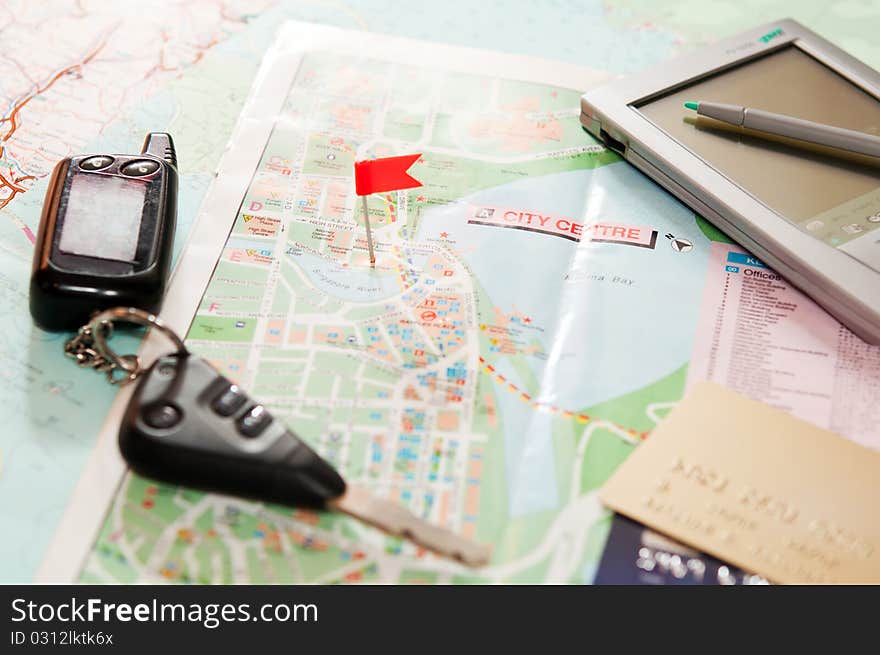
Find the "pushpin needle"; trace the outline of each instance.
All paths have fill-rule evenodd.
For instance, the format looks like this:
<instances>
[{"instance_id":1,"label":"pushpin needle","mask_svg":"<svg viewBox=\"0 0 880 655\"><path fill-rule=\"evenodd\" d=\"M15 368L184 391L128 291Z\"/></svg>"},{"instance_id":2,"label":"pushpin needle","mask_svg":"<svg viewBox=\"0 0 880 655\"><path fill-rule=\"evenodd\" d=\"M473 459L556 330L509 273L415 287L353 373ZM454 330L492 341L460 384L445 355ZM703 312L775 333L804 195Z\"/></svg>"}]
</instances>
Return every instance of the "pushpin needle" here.
<instances>
[{"instance_id":1,"label":"pushpin needle","mask_svg":"<svg viewBox=\"0 0 880 655\"><path fill-rule=\"evenodd\" d=\"M367 203L367 198L366 195L361 196L362 200L363 211L369 255L371 267L375 267L375 263L376 261L372 236Z\"/></svg>"}]
</instances>

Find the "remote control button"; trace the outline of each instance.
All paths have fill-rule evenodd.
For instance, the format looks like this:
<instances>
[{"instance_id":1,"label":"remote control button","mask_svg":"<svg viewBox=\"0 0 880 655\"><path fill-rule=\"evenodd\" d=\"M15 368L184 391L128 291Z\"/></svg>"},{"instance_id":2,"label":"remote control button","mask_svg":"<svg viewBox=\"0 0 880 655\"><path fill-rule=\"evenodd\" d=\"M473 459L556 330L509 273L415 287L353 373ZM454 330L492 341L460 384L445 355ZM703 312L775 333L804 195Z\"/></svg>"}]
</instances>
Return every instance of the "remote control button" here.
<instances>
[{"instance_id":1,"label":"remote control button","mask_svg":"<svg viewBox=\"0 0 880 655\"><path fill-rule=\"evenodd\" d=\"M237 422L238 429L241 435L250 438L258 437L272 421L272 417L262 405L255 405L246 412Z\"/></svg>"},{"instance_id":2,"label":"remote control button","mask_svg":"<svg viewBox=\"0 0 880 655\"><path fill-rule=\"evenodd\" d=\"M158 162L151 160L137 160L129 163L122 167L121 173L128 176L135 176L135 177L148 175L157 171L160 166Z\"/></svg>"},{"instance_id":3,"label":"remote control button","mask_svg":"<svg viewBox=\"0 0 880 655\"><path fill-rule=\"evenodd\" d=\"M91 157L90 157L80 162L79 166L82 170L95 171L103 169L113 164L114 158L106 155L100 155Z\"/></svg>"},{"instance_id":4,"label":"remote control button","mask_svg":"<svg viewBox=\"0 0 880 655\"><path fill-rule=\"evenodd\" d=\"M214 412L221 416L226 417L230 416L240 409L247 399L247 397L241 389L236 385L232 385L217 396L212 403L212 408Z\"/></svg>"},{"instance_id":5,"label":"remote control button","mask_svg":"<svg viewBox=\"0 0 880 655\"><path fill-rule=\"evenodd\" d=\"M175 406L165 403L148 406L143 412L143 419L145 423L151 427L159 429L168 429L180 422L182 415L180 411Z\"/></svg>"}]
</instances>

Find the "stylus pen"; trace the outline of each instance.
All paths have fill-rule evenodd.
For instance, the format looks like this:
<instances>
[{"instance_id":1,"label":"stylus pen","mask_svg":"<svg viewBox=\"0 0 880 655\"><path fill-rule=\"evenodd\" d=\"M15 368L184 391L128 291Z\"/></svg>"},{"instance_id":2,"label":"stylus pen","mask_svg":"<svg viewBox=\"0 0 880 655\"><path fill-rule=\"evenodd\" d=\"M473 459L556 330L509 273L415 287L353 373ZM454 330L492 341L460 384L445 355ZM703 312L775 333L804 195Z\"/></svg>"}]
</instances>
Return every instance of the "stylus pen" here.
<instances>
[{"instance_id":1,"label":"stylus pen","mask_svg":"<svg viewBox=\"0 0 880 655\"><path fill-rule=\"evenodd\" d=\"M726 123L767 133L840 149L868 156L880 157L880 137L861 132L809 121L793 117L752 108L726 104L703 102L686 102L685 107L694 110L700 115L715 119Z\"/></svg>"}]
</instances>

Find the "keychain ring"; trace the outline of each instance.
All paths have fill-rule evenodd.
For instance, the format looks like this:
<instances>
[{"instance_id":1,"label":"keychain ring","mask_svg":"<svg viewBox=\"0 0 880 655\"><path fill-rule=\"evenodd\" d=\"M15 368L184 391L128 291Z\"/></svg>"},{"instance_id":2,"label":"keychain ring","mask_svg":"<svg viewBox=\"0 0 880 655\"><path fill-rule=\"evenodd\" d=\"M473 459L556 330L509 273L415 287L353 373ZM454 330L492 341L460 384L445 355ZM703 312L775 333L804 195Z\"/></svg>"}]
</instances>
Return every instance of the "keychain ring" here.
<instances>
[{"instance_id":1,"label":"keychain ring","mask_svg":"<svg viewBox=\"0 0 880 655\"><path fill-rule=\"evenodd\" d=\"M179 336L164 321L154 314L132 307L115 307L103 311L97 314L91 319L89 326L96 349L116 367L127 374L123 380L134 380L141 371L137 355L119 355L107 345L107 339L110 331L105 329L117 321L123 321L143 326L151 330L156 329L173 342L179 355L187 355L188 351Z\"/></svg>"}]
</instances>

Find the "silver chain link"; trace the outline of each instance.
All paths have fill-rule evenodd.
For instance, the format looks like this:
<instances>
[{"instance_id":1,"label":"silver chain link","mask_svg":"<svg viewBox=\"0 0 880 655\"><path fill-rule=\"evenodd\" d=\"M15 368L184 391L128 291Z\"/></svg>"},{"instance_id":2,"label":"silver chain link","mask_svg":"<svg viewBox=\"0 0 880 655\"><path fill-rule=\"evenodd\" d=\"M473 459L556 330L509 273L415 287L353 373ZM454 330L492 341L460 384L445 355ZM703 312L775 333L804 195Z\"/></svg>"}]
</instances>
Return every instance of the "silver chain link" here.
<instances>
[{"instance_id":1,"label":"silver chain link","mask_svg":"<svg viewBox=\"0 0 880 655\"><path fill-rule=\"evenodd\" d=\"M101 354L95 347L94 336L90 325L85 325L78 329L77 334L68 340L64 346L64 353L75 361L78 366L85 368L90 368L100 373L104 373L111 384L122 385L132 381L137 377L138 371L127 372L122 370L110 359ZM113 327L111 322L101 324L106 340L112 335ZM135 363L138 359L133 355L126 355L121 358ZM125 374L120 376L118 372Z\"/></svg>"},{"instance_id":2,"label":"silver chain link","mask_svg":"<svg viewBox=\"0 0 880 655\"><path fill-rule=\"evenodd\" d=\"M138 356L134 354L120 355L111 349L107 342L113 334L113 321L132 323L161 333L175 345L177 353L182 356L188 355L188 350L179 335L155 314L137 308L121 306L104 310L95 314L88 323L80 328L77 333L64 344L64 353L76 361L78 366L92 369L105 375L109 383L116 385L124 385L137 379L144 370L140 364Z\"/></svg>"}]
</instances>

